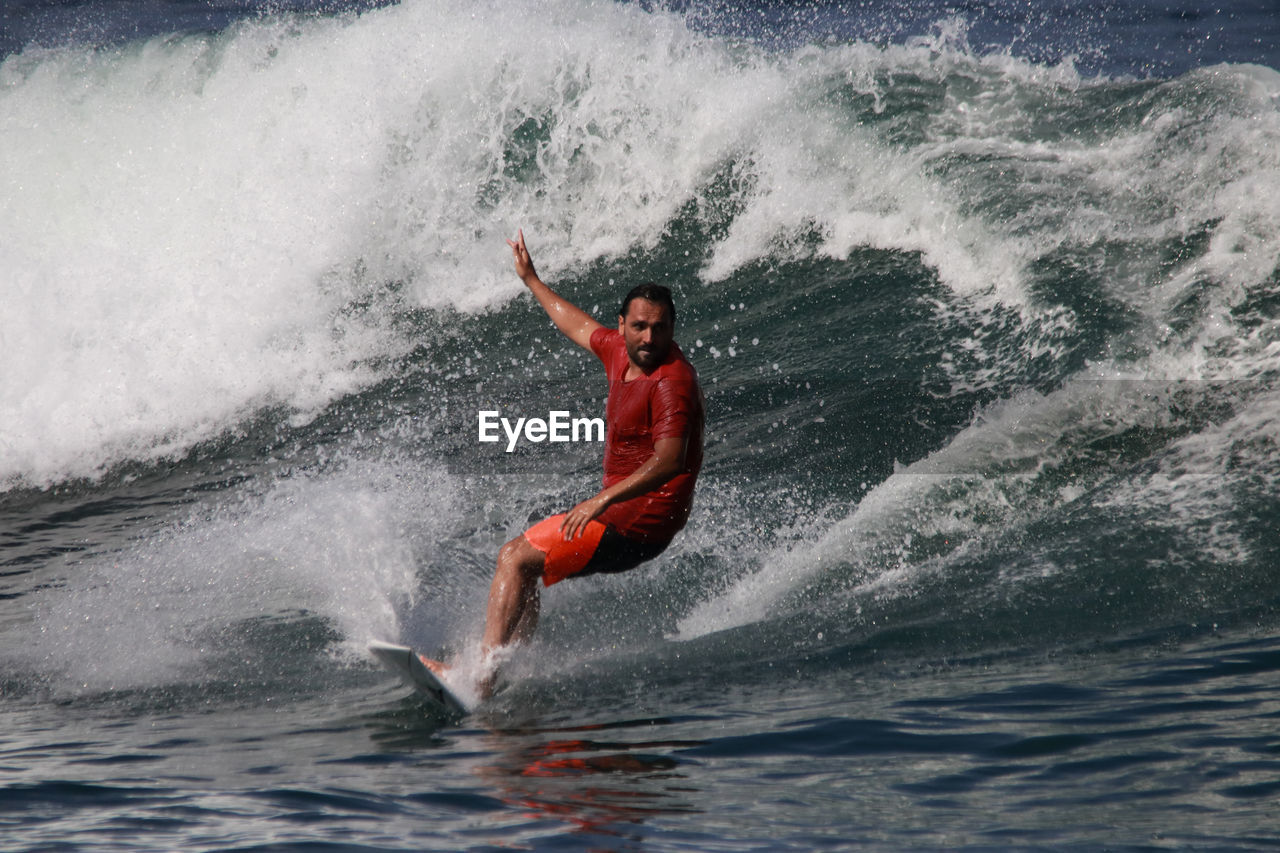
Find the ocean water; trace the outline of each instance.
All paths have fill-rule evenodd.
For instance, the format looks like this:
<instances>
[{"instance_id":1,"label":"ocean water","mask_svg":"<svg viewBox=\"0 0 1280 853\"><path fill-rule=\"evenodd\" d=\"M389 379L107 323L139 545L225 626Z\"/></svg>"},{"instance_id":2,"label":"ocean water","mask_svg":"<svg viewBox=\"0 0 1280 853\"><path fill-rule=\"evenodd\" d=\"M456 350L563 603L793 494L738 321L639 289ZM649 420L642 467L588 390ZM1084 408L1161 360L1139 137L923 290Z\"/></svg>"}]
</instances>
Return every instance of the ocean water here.
<instances>
[{"instance_id":1,"label":"ocean water","mask_svg":"<svg viewBox=\"0 0 1280 853\"><path fill-rule=\"evenodd\" d=\"M626 3L579 0L5 3L0 25L0 846L7 850L361 850L1270 849L1280 841L1280 11L1270 0L850 3ZM601 415L606 387L597 364L558 336L514 276L504 240L523 228L543 276L607 323L628 285L653 278L673 286L681 312L676 336L700 372L709 404L706 461L690 525L661 558L629 574L568 582L547 590L540 634L510 661L499 693L459 726L446 726L366 654L373 638L471 659L497 546L536 519L591 494L600 475L598 443L479 443L477 413Z\"/></svg>"}]
</instances>

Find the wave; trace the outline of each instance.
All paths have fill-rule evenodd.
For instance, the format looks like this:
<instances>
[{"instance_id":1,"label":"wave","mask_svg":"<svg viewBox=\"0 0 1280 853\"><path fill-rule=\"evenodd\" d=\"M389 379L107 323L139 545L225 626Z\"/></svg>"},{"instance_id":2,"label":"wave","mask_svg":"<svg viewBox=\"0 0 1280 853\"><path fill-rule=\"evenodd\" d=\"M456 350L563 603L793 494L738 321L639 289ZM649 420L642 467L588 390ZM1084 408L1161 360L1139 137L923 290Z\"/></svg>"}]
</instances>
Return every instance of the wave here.
<instances>
[{"instance_id":1,"label":"wave","mask_svg":"<svg viewBox=\"0 0 1280 853\"><path fill-rule=\"evenodd\" d=\"M277 677L291 668L282 658L318 655L339 663L362 659L369 640L401 635L401 615L413 611L421 566L435 558L442 538L458 524L457 484L442 468L410 465L390 454L352 451L313 471L258 479L219 499L165 514L158 523L135 522L132 541L51 566L32 599L27 616L41 628L5 655L12 672L36 672L58 692L69 687L100 692L200 683L236 670L249 680ZM436 599L451 585L447 577L437 584Z\"/></svg>"},{"instance_id":2,"label":"wave","mask_svg":"<svg viewBox=\"0 0 1280 853\"><path fill-rule=\"evenodd\" d=\"M520 28L493 27L497 5L405 3L348 18L277 17L244 22L221 34L159 38L111 49L27 50L0 63L0 121L14 143L0 151L0 219L6 310L0 334L10 365L0 383L0 487L44 487L178 458L261 419L326 442L349 426L306 428L340 402L375 422L392 402L422 409L425 472L450 463L449 489L493 469L457 470L457 427L432 413L486 393L516 399L547 355L509 333L508 307L520 293L502 239L523 226L544 273L594 303L638 271L681 280L700 366L722 422L705 495L672 581L650 581L675 601L645 622L687 641L735 628L783 624L819 605L828 644L851 615L899 607L926 589L943 612L959 601L1014 602L1065 566L1097 563L1063 524L1101 530L1125 506L1131 532L1166 528L1197 560L1236 568L1224 588L1243 601L1269 548L1252 518L1268 518L1264 487L1275 482L1272 442L1280 248L1280 74L1261 66L1214 66L1163 81L1084 77L1068 60L1049 65L973 49L955 20L907 43L773 46L700 31L674 12L561 0L502 5ZM326 578L313 603L352 642L397 632L416 606L399 599L386 613L344 617ZM1212 610L1188 578L1149 625ZM854 412L871 407L912 442L873 444ZM379 590L412 586L412 548ZM293 565L360 562L334 551L289 558ZM480 523L465 538L478 554L501 537ZM157 544L137 559L168 568L183 561ZM454 642L461 625L437 625L421 642ZM483 577L488 564L460 545L452 555ZM864 393L859 381L887 379L906 392ZM982 576L972 600L947 584ZM253 560L243 554L227 561L226 583ZM459 612L476 613L476 603L458 591ZM1165 566L1177 558L1156 548L1147 557ZM222 520L206 518L210 536L226 534ZM279 520L270 497L255 513ZM900 465L882 459L911 446Z\"/></svg>"},{"instance_id":3,"label":"wave","mask_svg":"<svg viewBox=\"0 0 1280 853\"><path fill-rule=\"evenodd\" d=\"M0 65L7 144L0 165L8 312L0 336L12 360L0 395L12 417L1 438L0 483L44 487L68 478L97 477L122 461L171 459L275 406L301 419L388 375L388 365L416 344L405 314L426 309L484 313L520 292L505 270L501 239L521 224L534 236L545 270L570 271L658 249L683 215L703 225L701 279L716 283L754 264L816 254L840 259L865 246L920 254L953 292L1022 304L1031 296L1028 265L1126 232L1145 246L1186 233L1189 224L1215 222L1213 247L1202 259L1225 275L1274 251L1271 214L1274 122L1256 120L1260 109L1274 113L1274 72L1220 67L1161 85L1082 80L1067 64L1044 68L1002 55L974 55L954 25L897 48L860 43L777 52L696 34L675 14L566 1L525 4L520 36L495 29L469 9L410 3L349 18L276 18L243 23L220 35L160 38L116 49L27 51ZM1055 125L1084 108L1071 136ZM528 51L528 44L561 44L563 51Z\"/></svg>"}]
</instances>

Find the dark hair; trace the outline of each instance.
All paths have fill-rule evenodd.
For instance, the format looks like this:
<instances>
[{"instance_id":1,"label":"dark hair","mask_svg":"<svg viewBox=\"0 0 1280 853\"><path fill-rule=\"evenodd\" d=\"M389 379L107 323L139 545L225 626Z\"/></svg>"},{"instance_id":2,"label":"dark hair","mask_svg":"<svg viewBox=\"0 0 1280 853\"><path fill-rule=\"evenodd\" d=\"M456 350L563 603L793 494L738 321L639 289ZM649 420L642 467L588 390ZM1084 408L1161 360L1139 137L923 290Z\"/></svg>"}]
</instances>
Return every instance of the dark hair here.
<instances>
[{"instance_id":1,"label":"dark hair","mask_svg":"<svg viewBox=\"0 0 1280 853\"><path fill-rule=\"evenodd\" d=\"M636 286L624 297L619 312L619 316L625 318L632 300L639 298L665 306L673 326L676 319L676 311L670 290L666 287L652 282L648 282Z\"/></svg>"}]
</instances>

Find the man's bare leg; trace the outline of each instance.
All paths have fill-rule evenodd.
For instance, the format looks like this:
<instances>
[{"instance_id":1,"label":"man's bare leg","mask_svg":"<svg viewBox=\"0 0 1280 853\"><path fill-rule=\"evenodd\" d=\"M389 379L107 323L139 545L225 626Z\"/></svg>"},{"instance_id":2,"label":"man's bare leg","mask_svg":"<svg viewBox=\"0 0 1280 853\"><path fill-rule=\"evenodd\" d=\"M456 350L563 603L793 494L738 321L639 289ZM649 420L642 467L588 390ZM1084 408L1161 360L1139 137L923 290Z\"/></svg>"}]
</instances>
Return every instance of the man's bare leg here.
<instances>
[{"instance_id":1,"label":"man's bare leg","mask_svg":"<svg viewBox=\"0 0 1280 853\"><path fill-rule=\"evenodd\" d=\"M534 547L524 536L520 535L507 543L500 549L488 601L485 630L482 641L482 651L486 655L511 644L525 642L531 637L538 623L540 606L539 583L545 561L545 554Z\"/></svg>"},{"instance_id":2,"label":"man's bare leg","mask_svg":"<svg viewBox=\"0 0 1280 853\"><path fill-rule=\"evenodd\" d=\"M504 545L500 550L488 600L485 629L482 641L482 654L487 660L496 651L513 644L525 643L532 635L537 626L540 608L539 584L545 561L545 554L536 548L521 534ZM451 668L448 664L420 655L422 662L438 676L444 676ZM484 677L479 687L482 697L490 695L497 674L494 670Z\"/></svg>"}]
</instances>

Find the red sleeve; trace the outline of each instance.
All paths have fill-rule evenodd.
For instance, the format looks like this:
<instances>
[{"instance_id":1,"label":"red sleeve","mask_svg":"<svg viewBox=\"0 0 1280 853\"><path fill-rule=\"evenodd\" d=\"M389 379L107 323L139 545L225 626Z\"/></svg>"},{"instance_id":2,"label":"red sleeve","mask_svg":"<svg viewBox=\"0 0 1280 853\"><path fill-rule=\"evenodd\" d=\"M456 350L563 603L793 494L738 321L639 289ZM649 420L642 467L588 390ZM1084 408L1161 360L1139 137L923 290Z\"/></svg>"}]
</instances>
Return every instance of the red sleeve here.
<instances>
[{"instance_id":1,"label":"red sleeve","mask_svg":"<svg viewBox=\"0 0 1280 853\"><path fill-rule=\"evenodd\" d=\"M656 385L651 398L652 425L651 430L651 438L655 441L662 438L681 437L689 433L693 402L691 395L696 388L691 380L675 377L663 377Z\"/></svg>"},{"instance_id":2,"label":"red sleeve","mask_svg":"<svg viewBox=\"0 0 1280 853\"><path fill-rule=\"evenodd\" d=\"M613 339L620 337L620 333L615 329L602 326L593 332L589 341L591 349L604 364L609 368L613 349Z\"/></svg>"}]
</instances>

